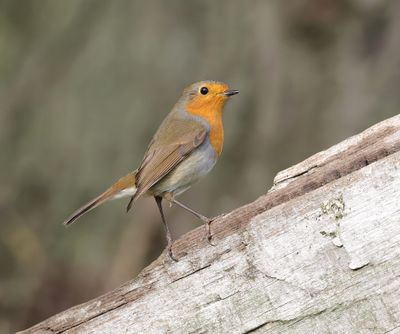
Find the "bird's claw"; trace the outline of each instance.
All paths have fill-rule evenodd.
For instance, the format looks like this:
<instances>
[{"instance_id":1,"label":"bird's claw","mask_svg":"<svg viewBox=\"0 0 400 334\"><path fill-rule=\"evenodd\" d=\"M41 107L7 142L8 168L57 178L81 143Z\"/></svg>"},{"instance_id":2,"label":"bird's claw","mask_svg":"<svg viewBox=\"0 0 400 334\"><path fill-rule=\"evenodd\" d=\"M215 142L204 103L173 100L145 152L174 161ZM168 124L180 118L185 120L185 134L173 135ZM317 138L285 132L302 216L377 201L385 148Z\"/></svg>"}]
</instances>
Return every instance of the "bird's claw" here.
<instances>
[{"instance_id":1,"label":"bird's claw","mask_svg":"<svg viewBox=\"0 0 400 334\"><path fill-rule=\"evenodd\" d=\"M208 219L208 218L203 221L205 222L206 234L207 241L210 245L215 246L216 246L212 241L211 226L210 226L213 220L214 219Z\"/></svg>"},{"instance_id":2,"label":"bird's claw","mask_svg":"<svg viewBox=\"0 0 400 334\"><path fill-rule=\"evenodd\" d=\"M174 262L178 262L178 260L174 255L172 251L172 243L167 246L167 251L169 256Z\"/></svg>"}]
</instances>

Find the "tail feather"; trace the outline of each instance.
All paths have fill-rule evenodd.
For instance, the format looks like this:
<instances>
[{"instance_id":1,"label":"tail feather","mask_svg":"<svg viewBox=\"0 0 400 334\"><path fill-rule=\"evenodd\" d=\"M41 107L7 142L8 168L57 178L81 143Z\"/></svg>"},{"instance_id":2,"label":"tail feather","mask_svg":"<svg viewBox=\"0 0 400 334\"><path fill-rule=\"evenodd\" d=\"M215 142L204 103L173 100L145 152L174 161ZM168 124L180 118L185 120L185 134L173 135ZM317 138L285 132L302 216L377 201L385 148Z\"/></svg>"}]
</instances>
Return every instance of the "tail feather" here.
<instances>
[{"instance_id":1,"label":"tail feather","mask_svg":"<svg viewBox=\"0 0 400 334\"><path fill-rule=\"evenodd\" d=\"M110 199L110 194L109 196L108 191L107 191L102 194L87 203L78 209L66 220L65 220L63 224L67 226L72 224L79 218L86 213L92 210L103 203L109 199Z\"/></svg>"},{"instance_id":2,"label":"tail feather","mask_svg":"<svg viewBox=\"0 0 400 334\"><path fill-rule=\"evenodd\" d=\"M67 226L72 224L83 215L109 200L132 196L136 193L135 179L136 171L135 171L121 178L103 193L98 196L81 207L73 213L70 217L65 220L63 224Z\"/></svg>"}]
</instances>

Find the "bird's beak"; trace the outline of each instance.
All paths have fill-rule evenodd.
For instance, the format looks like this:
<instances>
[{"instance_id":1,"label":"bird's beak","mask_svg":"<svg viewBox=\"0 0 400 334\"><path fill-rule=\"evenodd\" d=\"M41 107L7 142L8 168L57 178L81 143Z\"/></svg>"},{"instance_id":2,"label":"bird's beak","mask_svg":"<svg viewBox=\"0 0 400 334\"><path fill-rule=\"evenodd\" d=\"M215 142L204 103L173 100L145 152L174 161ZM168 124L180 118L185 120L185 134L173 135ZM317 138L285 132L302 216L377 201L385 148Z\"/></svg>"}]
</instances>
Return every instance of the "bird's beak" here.
<instances>
[{"instance_id":1,"label":"bird's beak","mask_svg":"<svg viewBox=\"0 0 400 334\"><path fill-rule=\"evenodd\" d=\"M240 92L237 90L227 90L223 92L222 95L224 95L228 97L238 94Z\"/></svg>"}]
</instances>

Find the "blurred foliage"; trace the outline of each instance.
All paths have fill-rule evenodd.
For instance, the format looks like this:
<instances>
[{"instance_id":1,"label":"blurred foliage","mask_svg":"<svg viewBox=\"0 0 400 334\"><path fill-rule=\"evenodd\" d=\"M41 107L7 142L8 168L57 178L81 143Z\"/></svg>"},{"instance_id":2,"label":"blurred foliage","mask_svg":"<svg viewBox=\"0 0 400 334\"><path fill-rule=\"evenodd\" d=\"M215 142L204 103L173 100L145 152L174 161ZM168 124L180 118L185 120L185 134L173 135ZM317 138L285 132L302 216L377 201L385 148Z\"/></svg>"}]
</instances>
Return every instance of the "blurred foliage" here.
<instances>
[{"instance_id":1,"label":"blurred foliage","mask_svg":"<svg viewBox=\"0 0 400 334\"><path fill-rule=\"evenodd\" d=\"M67 230L60 224L72 211L137 166L154 131L188 84L203 79L214 79L226 82L242 93L230 102L224 115L226 139L223 156L211 174L181 197L185 203L209 216L225 212L255 199L270 187L275 173L381 120L398 113L400 74L400 22L397 18L400 8L400 2L377 0L210 1L156 1L54 0L28 1L2 0L0 6L0 331L4 333L28 326L66 308L94 297L133 277L163 250L165 240L155 204L151 199L139 200L132 213L125 214L125 202L112 202L86 216L75 226ZM167 215L175 234L179 235L199 225L195 219L179 209L167 209Z\"/></svg>"}]
</instances>

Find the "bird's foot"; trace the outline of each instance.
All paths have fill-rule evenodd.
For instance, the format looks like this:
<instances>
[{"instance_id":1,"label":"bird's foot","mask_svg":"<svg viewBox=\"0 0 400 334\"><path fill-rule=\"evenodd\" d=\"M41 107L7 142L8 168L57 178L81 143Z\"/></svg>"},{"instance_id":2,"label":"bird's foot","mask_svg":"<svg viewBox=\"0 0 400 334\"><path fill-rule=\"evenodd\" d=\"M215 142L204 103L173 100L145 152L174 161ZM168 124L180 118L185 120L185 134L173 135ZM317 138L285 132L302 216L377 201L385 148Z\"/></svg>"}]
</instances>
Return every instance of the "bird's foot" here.
<instances>
[{"instance_id":1,"label":"bird's foot","mask_svg":"<svg viewBox=\"0 0 400 334\"><path fill-rule=\"evenodd\" d=\"M173 243L172 242L168 244L167 247L167 251L169 256L173 261L178 262L178 260L175 256L172 251L172 247Z\"/></svg>"},{"instance_id":2,"label":"bird's foot","mask_svg":"<svg viewBox=\"0 0 400 334\"><path fill-rule=\"evenodd\" d=\"M203 221L204 221L206 232L206 237L209 244L213 246L216 246L215 243L212 242L211 225L211 224L213 221L213 219L208 218L204 217Z\"/></svg>"}]
</instances>

